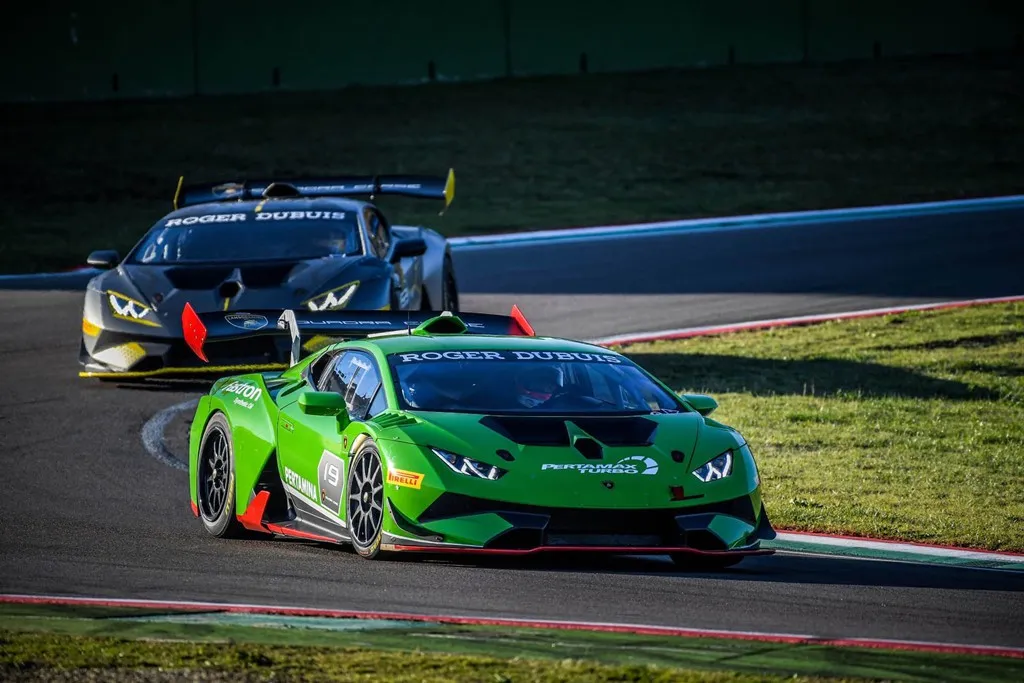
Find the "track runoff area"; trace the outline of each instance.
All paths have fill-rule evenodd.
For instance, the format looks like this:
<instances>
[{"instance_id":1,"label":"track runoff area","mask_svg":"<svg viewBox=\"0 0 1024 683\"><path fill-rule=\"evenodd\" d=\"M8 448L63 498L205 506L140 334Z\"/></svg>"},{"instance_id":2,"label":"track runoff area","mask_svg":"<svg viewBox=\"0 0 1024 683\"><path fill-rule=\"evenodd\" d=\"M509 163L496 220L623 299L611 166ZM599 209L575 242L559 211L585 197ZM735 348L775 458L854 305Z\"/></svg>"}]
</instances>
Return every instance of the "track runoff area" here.
<instances>
[{"instance_id":1,"label":"track runoff area","mask_svg":"<svg viewBox=\"0 0 1024 683\"><path fill-rule=\"evenodd\" d=\"M0 596L3 603L132 606L159 609L209 610L361 619L382 618L449 623L464 623L728 638L786 643L810 643L994 655L1024 658L1024 648L859 638L830 639L795 633L777 633L679 628L581 621L529 620L413 614L394 612L365 612L219 602L176 602L10 594ZM699 233L784 227L794 225L954 214L964 212L1018 208L1024 205L1024 196L987 200L892 207L879 207L833 212L809 212L627 226L609 226L576 230L452 240L455 251L489 251L540 243L565 243L603 241L635 234L671 235L687 232ZM919 544L782 531L776 547L785 552L849 555L863 558L960 565L974 568L1017 571L1024 569L1024 555L973 551ZM775 327L809 324L829 320L888 315L913 310L926 310L1024 300L1024 295L942 301L923 304L741 321L729 324L676 328L595 338L594 343L617 345ZM160 410L143 428L143 441L147 452L166 465L180 470L183 461L167 447L163 432L170 420L190 407L191 401Z\"/></svg>"}]
</instances>

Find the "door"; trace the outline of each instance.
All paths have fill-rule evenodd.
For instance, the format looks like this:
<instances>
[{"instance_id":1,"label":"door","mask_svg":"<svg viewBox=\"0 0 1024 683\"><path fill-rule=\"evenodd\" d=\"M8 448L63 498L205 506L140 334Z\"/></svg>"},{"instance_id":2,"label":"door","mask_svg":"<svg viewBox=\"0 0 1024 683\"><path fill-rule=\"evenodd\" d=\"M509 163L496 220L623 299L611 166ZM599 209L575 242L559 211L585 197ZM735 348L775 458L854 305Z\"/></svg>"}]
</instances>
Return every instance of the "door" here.
<instances>
[{"instance_id":1,"label":"door","mask_svg":"<svg viewBox=\"0 0 1024 683\"><path fill-rule=\"evenodd\" d=\"M344 496L349 463L348 440L338 429L336 417L312 415L302 412L297 401L280 410L278 436L278 457L281 478L288 494L301 515L314 514L343 527L345 518ZM380 373L374 358L366 352L351 350L340 353L326 370L319 384L320 390L340 393L345 399L350 419L355 423L368 419L387 409L385 393L381 387ZM302 391L316 391L316 387L309 383Z\"/></svg>"}]
</instances>

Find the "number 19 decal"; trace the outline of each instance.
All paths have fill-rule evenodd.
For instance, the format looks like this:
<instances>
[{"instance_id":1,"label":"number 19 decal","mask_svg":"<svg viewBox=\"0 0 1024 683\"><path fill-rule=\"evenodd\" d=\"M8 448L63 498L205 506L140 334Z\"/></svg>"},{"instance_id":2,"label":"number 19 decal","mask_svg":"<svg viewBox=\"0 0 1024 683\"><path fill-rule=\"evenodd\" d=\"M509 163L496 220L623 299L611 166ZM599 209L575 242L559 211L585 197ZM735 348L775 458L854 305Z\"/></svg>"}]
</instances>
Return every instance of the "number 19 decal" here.
<instances>
[{"instance_id":1,"label":"number 19 decal","mask_svg":"<svg viewBox=\"0 0 1024 683\"><path fill-rule=\"evenodd\" d=\"M344 461L336 455L324 449L318 467L318 474L320 487L321 505L336 514L340 514L342 503L345 480L345 468Z\"/></svg>"}]
</instances>

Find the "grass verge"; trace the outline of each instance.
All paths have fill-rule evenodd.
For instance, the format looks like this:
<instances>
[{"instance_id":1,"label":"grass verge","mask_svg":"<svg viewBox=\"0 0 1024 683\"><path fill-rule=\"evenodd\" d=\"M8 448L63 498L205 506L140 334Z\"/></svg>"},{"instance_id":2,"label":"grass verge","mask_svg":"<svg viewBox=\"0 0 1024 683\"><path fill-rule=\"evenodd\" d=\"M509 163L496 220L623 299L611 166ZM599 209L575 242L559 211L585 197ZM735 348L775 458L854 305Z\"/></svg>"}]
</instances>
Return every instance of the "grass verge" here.
<instances>
[{"instance_id":1,"label":"grass verge","mask_svg":"<svg viewBox=\"0 0 1024 683\"><path fill-rule=\"evenodd\" d=\"M890 316L628 346L627 355L680 390L712 393L721 404L714 417L739 429L751 443L761 471L766 503L774 525L791 529L941 543L988 549L1024 551L1024 344L1024 304L1015 303L933 312L913 312Z\"/></svg>"},{"instance_id":2,"label":"grass verge","mask_svg":"<svg viewBox=\"0 0 1024 683\"><path fill-rule=\"evenodd\" d=\"M810 66L752 66L638 74L594 75L401 88L352 88L336 92L207 97L178 100L12 105L0 109L0 125L7 133L0 154L0 273L51 270L80 264L92 248L118 248L122 254L169 208L179 174L192 181L273 175L443 171L454 165L459 178L457 199L444 219L436 216L437 207L410 202L381 204L395 218L432 224L449 235L956 198L1020 192L1024 153L1024 99L1018 94L1020 60L951 58Z\"/></svg>"},{"instance_id":3,"label":"grass verge","mask_svg":"<svg viewBox=\"0 0 1024 683\"><path fill-rule=\"evenodd\" d=\"M0 675L6 679L52 679L55 671L72 672L74 678L89 678L88 671L112 680L136 680L158 672L208 680L244 677L261 680L511 681L695 681L844 680L854 678L898 680L1015 680L1019 659L699 638L666 637L510 628L366 622L357 620L282 618L205 612L183 621L184 614L148 610L44 606L0 605Z\"/></svg>"}]
</instances>

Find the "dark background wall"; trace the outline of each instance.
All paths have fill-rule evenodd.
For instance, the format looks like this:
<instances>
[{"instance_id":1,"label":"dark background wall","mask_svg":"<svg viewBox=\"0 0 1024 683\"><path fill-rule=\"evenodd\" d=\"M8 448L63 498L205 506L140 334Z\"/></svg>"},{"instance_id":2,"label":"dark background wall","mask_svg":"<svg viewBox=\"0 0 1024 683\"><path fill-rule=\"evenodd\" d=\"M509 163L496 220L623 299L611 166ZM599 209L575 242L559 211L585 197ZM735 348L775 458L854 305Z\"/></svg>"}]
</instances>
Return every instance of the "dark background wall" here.
<instances>
[{"instance_id":1,"label":"dark background wall","mask_svg":"<svg viewBox=\"0 0 1024 683\"><path fill-rule=\"evenodd\" d=\"M1011 0L461 0L351 2L347 0L152 0L129 2L90 0L39 0L6 7L0 35L3 68L0 77L0 98L7 101L99 99L337 88L354 84L392 84L529 75L621 71L750 63L867 59L909 55L1024 50L1024 1Z\"/></svg>"}]
</instances>

